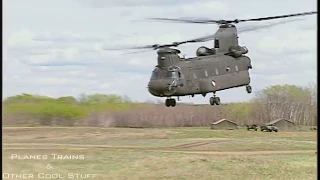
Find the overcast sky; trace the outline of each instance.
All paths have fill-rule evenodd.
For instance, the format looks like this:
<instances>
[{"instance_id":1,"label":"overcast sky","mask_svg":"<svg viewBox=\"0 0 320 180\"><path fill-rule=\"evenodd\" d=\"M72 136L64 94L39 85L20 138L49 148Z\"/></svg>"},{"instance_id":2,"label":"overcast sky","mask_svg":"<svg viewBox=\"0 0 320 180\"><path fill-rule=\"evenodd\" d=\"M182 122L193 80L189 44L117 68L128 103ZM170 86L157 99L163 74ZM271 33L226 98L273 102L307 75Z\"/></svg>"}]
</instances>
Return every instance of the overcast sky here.
<instances>
[{"instance_id":1,"label":"overcast sky","mask_svg":"<svg viewBox=\"0 0 320 180\"><path fill-rule=\"evenodd\" d=\"M166 43L188 39L215 33L218 25L192 24L182 24L134 21L150 17L198 17L216 19L254 18L259 17L312 11L316 11L317 0L244 0L240 1L232 0L217 1L211 0L186 0L182 1L164 0L48 0L6 0L4 4L4 46L5 50L3 66L4 72L3 93L4 97L25 93L44 95L55 97L72 95L77 97L82 93L90 94L97 93L127 95L133 100L140 101L163 99L154 97L149 94L146 87L152 71L157 62L157 55L155 51L137 54L120 55L125 52L103 50L104 47ZM249 49L248 56L252 59L251 84L253 91L275 84L290 84L307 86L309 82L316 82L317 75L316 64L316 43L317 39L316 14L299 18L304 20L280 25L271 28L239 34L239 43ZM222 102L248 101L254 94L247 94L244 87L222 91L217 93ZM178 47L182 50L181 56L191 57L195 55L196 49L202 45L212 47L212 42L189 44ZM182 102L209 103L208 97L199 96L193 98L181 97ZM239 28L256 25L273 23L275 21L266 21L262 23L244 23L237 25Z\"/></svg>"}]
</instances>

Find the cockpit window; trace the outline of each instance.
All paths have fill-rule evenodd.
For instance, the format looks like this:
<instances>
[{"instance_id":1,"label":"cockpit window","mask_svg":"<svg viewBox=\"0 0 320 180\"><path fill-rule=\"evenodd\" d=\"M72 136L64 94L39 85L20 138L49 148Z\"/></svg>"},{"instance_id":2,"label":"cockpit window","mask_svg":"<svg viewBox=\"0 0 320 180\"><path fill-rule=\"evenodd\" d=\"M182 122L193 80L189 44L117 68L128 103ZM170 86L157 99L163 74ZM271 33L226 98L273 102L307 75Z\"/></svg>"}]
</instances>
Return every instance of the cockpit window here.
<instances>
[{"instance_id":1,"label":"cockpit window","mask_svg":"<svg viewBox=\"0 0 320 180\"><path fill-rule=\"evenodd\" d=\"M159 77L159 75L160 69L156 67L153 71L151 77L151 79L158 79Z\"/></svg>"},{"instance_id":2,"label":"cockpit window","mask_svg":"<svg viewBox=\"0 0 320 180\"><path fill-rule=\"evenodd\" d=\"M157 71L153 71L151 77L151 79L157 79L158 77L158 72Z\"/></svg>"},{"instance_id":3,"label":"cockpit window","mask_svg":"<svg viewBox=\"0 0 320 180\"><path fill-rule=\"evenodd\" d=\"M179 71L175 70L169 70L169 71L164 69L160 69L156 67L153 71L151 75L151 79L155 79L168 78L182 78L182 75Z\"/></svg>"},{"instance_id":4,"label":"cockpit window","mask_svg":"<svg viewBox=\"0 0 320 180\"><path fill-rule=\"evenodd\" d=\"M215 39L214 42L214 48L219 48L219 39Z\"/></svg>"},{"instance_id":5,"label":"cockpit window","mask_svg":"<svg viewBox=\"0 0 320 180\"><path fill-rule=\"evenodd\" d=\"M168 71L166 75L167 78L178 78L178 72L176 71Z\"/></svg>"}]
</instances>

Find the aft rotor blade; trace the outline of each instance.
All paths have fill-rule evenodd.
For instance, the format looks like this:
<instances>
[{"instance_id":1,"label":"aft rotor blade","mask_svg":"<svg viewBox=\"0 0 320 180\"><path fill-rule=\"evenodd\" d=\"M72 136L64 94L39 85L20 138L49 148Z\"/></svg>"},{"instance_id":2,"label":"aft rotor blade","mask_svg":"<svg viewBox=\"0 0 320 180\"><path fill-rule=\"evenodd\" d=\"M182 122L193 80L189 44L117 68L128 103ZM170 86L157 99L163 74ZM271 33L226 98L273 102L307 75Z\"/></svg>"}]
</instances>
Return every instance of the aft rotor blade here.
<instances>
[{"instance_id":1,"label":"aft rotor blade","mask_svg":"<svg viewBox=\"0 0 320 180\"><path fill-rule=\"evenodd\" d=\"M135 49L148 49L145 51L140 51L136 52L126 53L125 54L139 53L144 52L151 50L155 50L160 48L171 47L176 47L183 44L189 43L193 43L206 42L214 39L215 38L215 34L210 34L212 35L208 35L192 39L184 41L176 42L174 42L170 44L161 44L163 45L158 44L142 46L133 47L113 48L107 48L104 50L116 50ZM249 26L242 28L238 28L238 33L242 33L246 32L255 31L261 29L268 28L279 25L291 22L302 20L303 19L290 19L292 20L288 20L274 23L270 24L260 25L253 26Z\"/></svg>"},{"instance_id":2,"label":"aft rotor blade","mask_svg":"<svg viewBox=\"0 0 320 180\"><path fill-rule=\"evenodd\" d=\"M249 19L235 20L234 20L236 23L241 22L256 21L270 20L284 18L293 17L300 16L304 16L308 15L317 14L317 12L315 11L311 11L313 12L307 12L301 13L291 14L285 15L273 16L258 18Z\"/></svg>"},{"instance_id":3,"label":"aft rotor blade","mask_svg":"<svg viewBox=\"0 0 320 180\"><path fill-rule=\"evenodd\" d=\"M285 24L291 22L300 21L304 19L291 19L293 20L288 20L274 23L270 24L263 25L249 26L242 28L238 28L238 33L248 32L251 31L255 31L261 29L268 28L279 25Z\"/></svg>"},{"instance_id":4,"label":"aft rotor blade","mask_svg":"<svg viewBox=\"0 0 320 180\"><path fill-rule=\"evenodd\" d=\"M252 26L248 26L240 29L239 27L238 32L238 33L242 33L246 32L255 31L260 29L269 28L275 26L280 25L291 22L303 20L301 19L295 19L291 20L288 20L274 23L270 24L260 25ZM210 34L212 35L208 35L194 39L189 40L185 41L179 42L179 44L189 43L193 43L204 42L212 40L215 38L215 34Z\"/></svg>"},{"instance_id":5,"label":"aft rotor blade","mask_svg":"<svg viewBox=\"0 0 320 180\"><path fill-rule=\"evenodd\" d=\"M244 19L226 20L215 20L205 19L195 18L191 19L179 18L146 18L150 20L151 20L167 22L174 22L187 23L206 24L220 24L237 23L242 22L257 21L270 20L284 18L293 17L310 15L314 14L318 14L317 13L316 11L312 11L310 12L306 12L293 14L274 16L264 17L260 18Z\"/></svg>"}]
</instances>

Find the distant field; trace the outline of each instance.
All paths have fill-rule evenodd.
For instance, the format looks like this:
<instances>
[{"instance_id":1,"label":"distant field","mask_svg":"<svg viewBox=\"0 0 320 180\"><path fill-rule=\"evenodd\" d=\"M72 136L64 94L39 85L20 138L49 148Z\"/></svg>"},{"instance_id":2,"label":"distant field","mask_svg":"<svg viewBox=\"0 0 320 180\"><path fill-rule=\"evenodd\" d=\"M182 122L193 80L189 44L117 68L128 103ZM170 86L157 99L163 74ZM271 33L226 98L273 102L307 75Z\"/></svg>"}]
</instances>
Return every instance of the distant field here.
<instances>
[{"instance_id":1,"label":"distant field","mask_svg":"<svg viewBox=\"0 0 320 180\"><path fill-rule=\"evenodd\" d=\"M272 133L256 131L237 130L231 131L214 131L207 128L147 128L143 129L133 128L91 128L87 127L69 128L25 128L5 127L3 131L3 173L31 173L36 177L37 173L60 173L67 180L67 173L84 173L98 174L94 179L199 179L276 179L287 180L302 179L307 180L316 179L316 162L317 136L316 132L284 132ZM12 154L25 155L48 155L48 160L26 160L10 159ZM77 155L85 155L85 160L53 160L50 154ZM52 163L53 169L47 171L46 164Z\"/></svg>"}]
</instances>

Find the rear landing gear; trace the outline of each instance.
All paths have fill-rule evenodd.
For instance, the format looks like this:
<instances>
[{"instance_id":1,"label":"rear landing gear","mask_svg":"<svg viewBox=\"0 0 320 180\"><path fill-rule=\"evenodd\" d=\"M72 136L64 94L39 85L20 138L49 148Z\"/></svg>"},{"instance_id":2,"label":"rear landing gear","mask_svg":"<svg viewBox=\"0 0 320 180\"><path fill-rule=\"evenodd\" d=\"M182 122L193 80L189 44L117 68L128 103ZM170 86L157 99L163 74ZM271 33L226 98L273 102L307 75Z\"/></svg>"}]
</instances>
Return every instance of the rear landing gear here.
<instances>
[{"instance_id":1,"label":"rear landing gear","mask_svg":"<svg viewBox=\"0 0 320 180\"><path fill-rule=\"evenodd\" d=\"M166 107L171 107L169 106L175 107L176 105L176 100L174 99L169 99L171 98L167 99L166 98L165 103Z\"/></svg>"},{"instance_id":2,"label":"rear landing gear","mask_svg":"<svg viewBox=\"0 0 320 180\"><path fill-rule=\"evenodd\" d=\"M252 91L252 87L249 85L247 85L246 88L247 93L249 93L249 95Z\"/></svg>"},{"instance_id":3,"label":"rear landing gear","mask_svg":"<svg viewBox=\"0 0 320 180\"><path fill-rule=\"evenodd\" d=\"M209 101L210 103L210 105L220 105L220 98L218 97L216 97L215 92L213 97L210 97Z\"/></svg>"}]
</instances>

